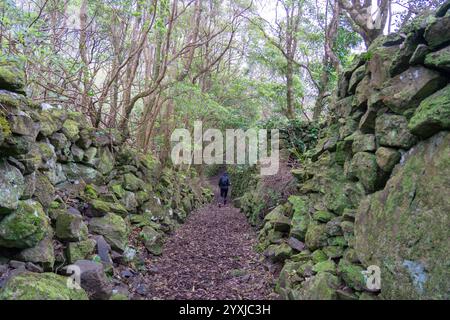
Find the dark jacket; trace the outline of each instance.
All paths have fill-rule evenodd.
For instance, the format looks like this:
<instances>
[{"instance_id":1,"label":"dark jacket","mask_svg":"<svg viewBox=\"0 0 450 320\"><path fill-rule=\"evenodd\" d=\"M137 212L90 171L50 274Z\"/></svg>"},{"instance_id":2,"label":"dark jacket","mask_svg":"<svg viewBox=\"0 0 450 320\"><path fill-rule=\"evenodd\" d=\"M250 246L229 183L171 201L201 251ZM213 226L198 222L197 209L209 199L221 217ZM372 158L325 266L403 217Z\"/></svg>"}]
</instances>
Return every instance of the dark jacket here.
<instances>
[{"instance_id":1,"label":"dark jacket","mask_svg":"<svg viewBox=\"0 0 450 320\"><path fill-rule=\"evenodd\" d=\"M230 186L230 182L229 178L227 174L223 174L220 178L219 180L219 184L218 184L221 189L226 189Z\"/></svg>"}]
</instances>

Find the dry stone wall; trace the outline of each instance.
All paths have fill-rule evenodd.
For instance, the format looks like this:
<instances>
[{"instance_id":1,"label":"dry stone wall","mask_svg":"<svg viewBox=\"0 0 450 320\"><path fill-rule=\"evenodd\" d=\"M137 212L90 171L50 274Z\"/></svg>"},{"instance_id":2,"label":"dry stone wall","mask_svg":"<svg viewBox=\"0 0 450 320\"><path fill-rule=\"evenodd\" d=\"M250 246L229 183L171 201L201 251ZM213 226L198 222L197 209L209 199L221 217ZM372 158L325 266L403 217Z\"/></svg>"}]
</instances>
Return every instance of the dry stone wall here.
<instances>
[{"instance_id":1,"label":"dry stone wall","mask_svg":"<svg viewBox=\"0 0 450 320\"><path fill-rule=\"evenodd\" d=\"M447 1L437 12L420 16L398 33L376 39L367 52L359 56L351 67L342 72L326 134L312 152L311 163L306 162L292 172L298 180L298 193L265 216L265 223L259 234L260 248L268 258L283 265L277 287L278 292L287 299L450 299L450 291L450 71L449 67L450 33L450 2ZM368 280L375 279L364 272L370 265L380 269L381 287L376 289Z\"/></svg>"},{"instance_id":2,"label":"dry stone wall","mask_svg":"<svg viewBox=\"0 0 450 320\"><path fill-rule=\"evenodd\" d=\"M108 299L112 292L111 284L104 273L114 274L114 268L121 264L133 264L139 256L141 247L130 241L133 232L148 254L159 255L161 251L164 235L184 220L193 209L210 200L213 194L203 187L193 171L180 172L170 168L163 168L152 156L140 153L124 144L121 134L113 129L96 129L88 125L82 114L46 104L37 105L26 97L20 68L11 63L3 63L0 67L0 299L77 299L81 298ZM66 278L53 272L64 273L64 266L76 263L82 270L82 287L88 293L70 290L62 285ZM37 290L29 290L30 283Z\"/></svg>"}]
</instances>

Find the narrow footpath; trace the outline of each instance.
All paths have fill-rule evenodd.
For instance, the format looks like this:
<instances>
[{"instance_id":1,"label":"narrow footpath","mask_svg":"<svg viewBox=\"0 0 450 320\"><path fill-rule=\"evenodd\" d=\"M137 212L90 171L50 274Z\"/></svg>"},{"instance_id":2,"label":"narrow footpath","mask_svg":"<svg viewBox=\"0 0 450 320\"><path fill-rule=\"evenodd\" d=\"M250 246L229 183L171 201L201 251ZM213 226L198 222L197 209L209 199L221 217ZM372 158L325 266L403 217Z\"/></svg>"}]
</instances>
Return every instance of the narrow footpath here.
<instances>
[{"instance_id":1,"label":"narrow footpath","mask_svg":"<svg viewBox=\"0 0 450 320\"><path fill-rule=\"evenodd\" d=\"M256 233L249 224L244 214L230 204L219 206L217 193L214 202L197 210L190 215L184 224L177 229L166 241L163 250L163 254L159 257L148 260L147 269L151 271L147 276L141 278L141 287L145 287L146 299L275 299L277 295L273 294L273 284L274 280L268 264L263 260L263 256L254 251L254 247L257 242Z\"/></svg>"}]
</instances>

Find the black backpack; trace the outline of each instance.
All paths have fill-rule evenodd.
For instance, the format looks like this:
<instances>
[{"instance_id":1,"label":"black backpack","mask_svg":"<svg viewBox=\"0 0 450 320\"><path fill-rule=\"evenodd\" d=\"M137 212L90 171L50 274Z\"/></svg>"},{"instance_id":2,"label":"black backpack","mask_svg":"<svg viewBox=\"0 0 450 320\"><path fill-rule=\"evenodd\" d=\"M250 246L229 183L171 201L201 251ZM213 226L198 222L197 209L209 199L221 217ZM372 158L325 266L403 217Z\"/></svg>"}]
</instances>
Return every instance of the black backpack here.
<instances>
[{"instance_id":1,"label":"black backpack","mask_svg":"<svg viewBox=\"0 0 450 320\"><path fill-rule=\"evenodd\" d=\"M228 176L223 176L220 178L219 185L221 187L228 187L229 185L229 180Z\"/></svg>"}]
</instances>

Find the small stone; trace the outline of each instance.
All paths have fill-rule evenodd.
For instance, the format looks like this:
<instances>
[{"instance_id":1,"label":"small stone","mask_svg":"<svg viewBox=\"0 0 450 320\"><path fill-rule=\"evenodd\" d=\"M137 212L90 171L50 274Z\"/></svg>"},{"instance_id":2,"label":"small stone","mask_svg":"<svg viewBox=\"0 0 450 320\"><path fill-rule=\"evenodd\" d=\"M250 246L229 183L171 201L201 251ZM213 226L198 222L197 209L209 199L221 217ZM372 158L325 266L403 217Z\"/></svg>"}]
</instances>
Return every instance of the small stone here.
<instances>
[{"instance_id":1,"label":"small stone","mask_svg":"<svg viewBox=\"0 0 450 320\"><path fill-rule=\"evenodd\" d=\"M103 268L102 264L87 260L80 260L76 261L74 265L80 268L81 283L81 287L89 294L90 299L97 300L108 300L112 293L112 288L106 275Z\"/></svg>"},{"instance_id":2,"label":"small stone","mask_svg":"<svg viewBox=\"0 0 450 320\"><path fill-rule=\"evenodd\" d=\"M305 244L299 240L293 237L290 237L288 241L288 245L295 250L300 252L304 250L305 248Z\"/></svg>"}]
</instances>

